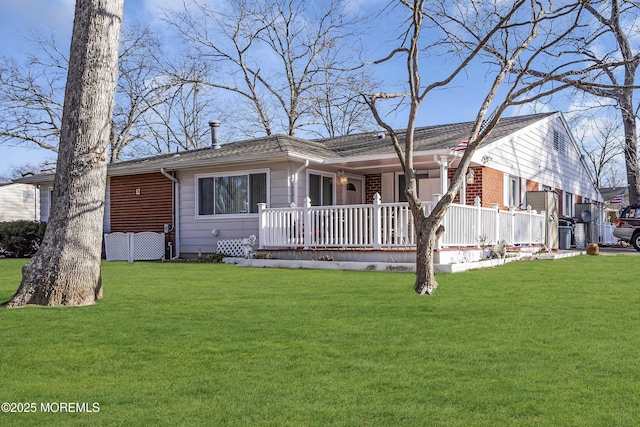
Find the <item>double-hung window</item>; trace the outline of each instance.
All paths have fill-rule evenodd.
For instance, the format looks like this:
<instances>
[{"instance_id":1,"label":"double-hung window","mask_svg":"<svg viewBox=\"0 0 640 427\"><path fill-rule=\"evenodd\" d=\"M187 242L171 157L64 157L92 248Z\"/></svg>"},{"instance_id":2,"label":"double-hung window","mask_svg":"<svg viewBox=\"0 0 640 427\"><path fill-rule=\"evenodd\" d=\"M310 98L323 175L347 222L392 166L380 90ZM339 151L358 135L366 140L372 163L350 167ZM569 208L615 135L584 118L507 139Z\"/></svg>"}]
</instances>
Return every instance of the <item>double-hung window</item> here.
<instances>
[{"instance_id":1,"label":"double-hung window","mask_svg":"<svg viewBox=\"0 0 640 427\"><path fill-rule=\"evenodd\" d=\"M229 175L196 176L198 202L197 207L198 216L245 214L258 212L258 203L267 203L267 172L258 172L254 173L240 173Z\"/></svg>"}]
</instances>

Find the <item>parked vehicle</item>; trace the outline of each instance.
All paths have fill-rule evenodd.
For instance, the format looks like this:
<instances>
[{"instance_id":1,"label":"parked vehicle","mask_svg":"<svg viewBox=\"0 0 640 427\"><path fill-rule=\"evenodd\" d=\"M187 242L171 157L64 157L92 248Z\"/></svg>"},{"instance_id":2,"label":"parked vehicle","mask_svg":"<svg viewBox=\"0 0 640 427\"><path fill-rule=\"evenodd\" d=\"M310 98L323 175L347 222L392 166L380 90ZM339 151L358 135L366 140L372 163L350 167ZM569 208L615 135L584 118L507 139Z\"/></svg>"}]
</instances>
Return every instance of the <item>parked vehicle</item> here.
<instances>
[{"instance_id":1,"label":"parked vehicle","mask_svg":"<svg viewBox=\"0 0 640 427\"><path fill-rule=\"evenodd\" d=\"M640 252L640 205L632 205L625 207L616 222L616 227L612 234L620 240L631 243L636 250Z\"/></svg>"}]
</instances>

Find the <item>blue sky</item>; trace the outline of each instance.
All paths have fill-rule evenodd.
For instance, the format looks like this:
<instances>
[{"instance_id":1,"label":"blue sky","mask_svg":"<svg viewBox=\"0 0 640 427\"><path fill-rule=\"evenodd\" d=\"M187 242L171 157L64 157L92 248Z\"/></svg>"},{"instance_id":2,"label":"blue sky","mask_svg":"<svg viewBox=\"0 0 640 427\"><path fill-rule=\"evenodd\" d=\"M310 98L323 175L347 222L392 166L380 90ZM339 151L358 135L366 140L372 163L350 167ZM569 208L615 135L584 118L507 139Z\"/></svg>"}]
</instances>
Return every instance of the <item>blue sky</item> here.
<instances>
[{"instance_id":1,"label":"blue sky","mask_svg":"<svg viewBox=\"0 0 640 427\"><path fill-rule=\"evenodd\" d=\"M57 41L61 47L66 43L68 47L72 29L75 0L20 0L16 1L0 1L0 55L18 58L22 57L31 47L28 40L34 31L38 32L46 36L50 33L55 34ZM9 174L15 165L36 164L45 161L55 161L55 154L47 150L22 146L18 147L9 147L5 145L0 145L0 176ZM124 20L130 23L137 22L146 22L155 12L155 8L164 3L171 5L171 1L164 2L151 0L148 7L144 0L126 0Z\"/></svg>"},{"instance_id":2,"label":"blue sky","mask_svg":"<svg viewBox=\"0 0 640 427\"><path fill-rule=\"evenodd\" d=\"M32 31L37 31L43 34L54 33L60 46L67 44L71 33L75 0L19 0L19 1L0 1L0 54L18 58L30 48L27 38ZM474 119L488 83L484 81L485 77L481 69L477 76L471 75L457 80L454 85L431 95L421 109L418 125L426 125L459 122ZM165 26L155 18L162 7L179 7L183 0L125 0L124 24L129 25L140 23L150 24L156 32L162 32ZM30 163L38 163L45 160L55 161L55 154L45 150L25 147L10 147L0 145L0 175L8 175L14 166ZM362 24L371 28L371 38L384 37L384 28L389 24L385 22L367 22ZM364 6L374 8L387 2L387 0L354 0L349 6L356 7ZM393 74L396 79L401 73L389 69L382 71L382 78L387 79ZM404 117L399 117L394 126L403 127ZM383 44L379 49L381 56L388 52ZM525 110L519 113L526 113L531 111Z\"/></svg>"}]
</instances>

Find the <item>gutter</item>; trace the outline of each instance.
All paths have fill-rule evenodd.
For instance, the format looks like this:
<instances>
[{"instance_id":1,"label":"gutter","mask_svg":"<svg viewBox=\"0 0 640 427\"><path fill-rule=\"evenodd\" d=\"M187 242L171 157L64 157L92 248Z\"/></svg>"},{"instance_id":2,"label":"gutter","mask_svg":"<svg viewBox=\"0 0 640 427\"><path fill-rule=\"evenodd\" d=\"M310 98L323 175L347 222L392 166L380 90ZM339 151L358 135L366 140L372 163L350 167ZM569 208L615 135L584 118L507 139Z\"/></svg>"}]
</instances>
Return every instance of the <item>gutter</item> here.
<instances>
[{"instance_id":1,"label":"gutter","mask_svg":"<svg viewBox=\"0 0 640 427\"><path fill-rule=\"evenodd\" d=\"M176 243L175 248L175 254L171 259L179 258L180 254L180 228L179 226L180 222L177 216L177 212L179 212L179 201L180 199L179 194L180 184L179 180L172 175L168 173L164 167L160 167L160 173L172 181L174 185L173 186L172 197L173 201L172 206L172 225L175 232L175 239Z\"/></svg>"},{"instance_id":2,"label":"gutter","mask_svg":"<svg viewBox=\"0 0 640 427\"><path fill-rule=\"evenodd\" d=\"M214 167L236 165L241 165L258 161L262 163L273 161L275 162L294 158L295 159L307 160L317 163L326 163L325 159L318 158L311 156L305 156L292 153L280 153L277 155L262 154L256 154L240 156L197 159L181 161L174 161L164 158L157 161L147 163L143 161L138 164L132 165L124 165L115 163L108 167L108 176L117 176L156 171L159 167L164 168L168 167L172 170L181 170L192 169L202 167Z\"/></svg>"}]
</instances>

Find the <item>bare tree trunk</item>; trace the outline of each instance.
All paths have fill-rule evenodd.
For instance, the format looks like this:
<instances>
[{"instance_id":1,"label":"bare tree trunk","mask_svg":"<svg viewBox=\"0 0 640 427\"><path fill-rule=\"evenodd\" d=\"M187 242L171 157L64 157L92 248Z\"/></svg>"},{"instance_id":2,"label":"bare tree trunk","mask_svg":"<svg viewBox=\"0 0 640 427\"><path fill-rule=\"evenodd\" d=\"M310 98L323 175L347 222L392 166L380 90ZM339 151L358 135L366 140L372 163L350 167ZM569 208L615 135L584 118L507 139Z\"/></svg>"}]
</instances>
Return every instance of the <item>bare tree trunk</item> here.
<instances>
[{"instance_id":1,"label":"bare tree trunk","mask_svg":"<svg viewBox=\"0 0 640 427\"><path fill-rule=\"evenodd\" d=\"M636 118L633 112L632 103L623 97L623 102L620 102L620 106L622 117L624 133L624 155L625 161L630 204L636 204L639 200L640 190L638 178L638 154L637 135Z\"/></svg>"},{"instance_id":2,"label":"bare tree trunk","mask_svg":"<svg viewBox=\"0 0 640 427\"><path fill-rule=\"evenodd\" d=\"M76 5L58 159L50 218L41 248L23 270L22 282L14 297L3 306L18 307L30 304L43 305L92 305L102 292L100 271L107 158L116 79L119 37L124 0L77 0Z\"/></svg>"},{"instance_id":3,"label":"bare tree trunk","mask_svg":"<svg viewBox=\"0 0 640 427\"><path fill-rule=\"evenodd\" d=\"M414 214L414 221L416 225L417 232L416 241L416 278L414 286L415 292L424 295L431 295L438 285L435 277L434 262L433 257L435 250L437 241L444 232L444 227L441 225L436 225L432 217L425 217L422 209L416 214Z\"/></svg>"}]
</instances>

